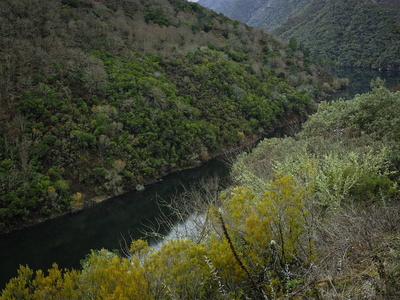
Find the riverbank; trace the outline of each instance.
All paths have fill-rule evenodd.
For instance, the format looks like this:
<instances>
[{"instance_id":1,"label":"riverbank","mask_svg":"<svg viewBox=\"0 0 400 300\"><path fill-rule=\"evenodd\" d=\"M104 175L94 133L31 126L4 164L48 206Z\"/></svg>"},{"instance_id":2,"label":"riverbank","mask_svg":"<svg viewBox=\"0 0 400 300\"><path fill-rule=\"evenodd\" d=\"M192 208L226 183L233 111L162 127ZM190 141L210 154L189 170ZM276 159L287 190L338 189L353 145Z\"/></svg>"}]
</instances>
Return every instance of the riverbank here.
<instances>
[{"instance_id":1,"label":"riverbank","mask_svg":"<svg viewBox=\"0 0 400 300\"><path fill-rule=\"evenodd\" d=\"M144 237L143 231L153 224L157 227L157 219L160 214L160 208L157 204L157 199L163 199L168 200L202 181L217 176L221 183L228 181L229 169L223 159L214 158L201 166L172 173L163 177L162 184L154 184L147 186L143 192L131 191L116 197L109 198L87 209L74 213L70 213L5 235L0 236L0 255L2 259L2 272L0 272L0 286L4 287L11 277L16 276L19 265L29 265L30 268L48 270L55 261L60 268L73 268L77 269L81 267L80 262L92 249L122 249L123 236L127 241ZM163 233L162 228L159 233Z\"/></svg>"},{"instance_id":2,"label":"riverbank","mask_svg":"<svg viewBox=\"0 0 400 300\"><path fill-rule=\"evenodd\" d=\"M162 176L163 177L154 178L141 185L137 185L134 187L122 189L119 193L107 194L91 197L87 200L86 200L84 205L74 207L67 211L62 212L58 213L53 213L47 217L41 217L34 219L22 224L12 227L0 230L0 236L10 234L14 232L34 226L38 225L47 221L73 214L90 209L97 205L101 203L112 199L128 193L137 192L142 192L150 186L158 184L163 184L164 178L170 175L180 172L193 169L201 166L208 163L212 160L218 157L237 151L241 150L242 146L239 146L235 148L229 148L222 150L215 154L209 156L207 161L196 160L192 164L182 168L169 170L171 171L167 173ZM246 138L246 145L253 144L258 140L260 140L260 137L254 138Z\"/></svg>"},{"instance_id":3,"label":"riverbank","mask_svg":"<svg viewBox=\"0 0 400 300\"><path fill-rule=\"evenodd\" d=\"M199 155L194 156L193 160L187 166L180 168L174 168L160 177L150 179L143 184L137 184L136 186L122 189L116 192L95 196L87 196L89 198L79 205L75 205L70 209L66 211L58 213L53 213L47 217L42 216L12 227L5 228L0 230L0 236L4 235L40 224L50 220L58 218L63 216L77 213L91 208L103 202L130 192L141 191L145 190L149 185L162 183L164 177L174 173L192 169L204 164L217 157L225 156L233 153L237 153L252 148L259 141L263 138L276 137L281 137L292 134L300 128L301 124L308 117L303 117L293 114L283 118L267 131L262 131L259 135L254 134L250 136L243 135L239 144L235 147L228 147L221 150L216 153L211 154L207 153L202 157Z\"/></svg>"},{"instance_id":4,"label":"riverbank","mask_svg":"<svg viewBox=\"0 0 400 300\"><path fill-rule=\"evenodd\" d=\"M121 190L121 192L113 194L109 194L92 197L87 200L84 205L74 207L66 211L58 213L53 213L47 217L41 217L34 219L22 224L12 227L0 230L0 236L9 234L14 232L20 230L34 226L45 222L51 220L68 215L73 214L89 209L98 204L111 199L122 195L130 192L139 191L143 191L148 185L161 183L163 177L167 176L174 173L185 170L194 168L200 166L197 164L189 167L177 170L172 171L160 178L156 178L142 185L143 189L135 187Z\"/></svg>"},{"instance_id":5,"label":"riverbank","mask_svg":"<svg viewBox=\"0 0 400 300\"><path fill-rule=\"evenodd\" d=\"M160 177L150 179L142 184L138 184L132 187L121 189L117 192L105 194L97 196L91 196L82 203L82 205L76 205L66 211L58 213L53 213L47 217L42 216L12 227L6 228L0 230L0 236L10 234L16 231L31 227L63 216L77 213L91 208L103 202L122 195L133 192L141 192L150 186L156 184L162 184L165 177L175 173L196 168L207 163L216 158L224 156L233 153L243 151L243 149L248 149L250 145L255 146L253 145L263 137L260 135L253 135L251 136L244 137L238 146L225 148L215 153L205 155L206 159L197 155L187 166L179 168L173 168ZM283 126L277 126L268 131L266 136L269 136Z\"/></svg>"},{"instance_id":6,"label":"riverbank","mask_svg":"<svg viewBox=\"0 0 400 300\"><path fill-rule=\"evenodd\" d=\"M368 69L358 68L338 68L335 75L340 78L349 78L349 86L343 90L339 90L327 99L334 100L341 98L346 99L352 98L357 94L370 91L370 82L378 77L386 81L388 87L394 86L399 80L399 72L380 72ZM280 122L282 126L274 126L274 128L257 136L246 137L246 141L234 149L230 148L224 149L214 154L209 156L207 161L202 161L198 160L189 166L179 169L173 169L164 176L147 181L142 187L146 187L151 184L158 183L159 180L170 174L184 170L194 168L218 156L237 151L243 150L244 145L253 144L263 136L268 137L289 135L292 134L300 128L301 124L304 120L300 120L292 116ZM41 217L23 224L9 228L0 230L0 235L8 234L25 228L34 226L52 219L79 212L83 210L89 209L98 204L118 196L137 190L137 186L121 190L120 193L112 194L107 194L99 196L93 196L88 199L86 204L62 213L53 214L48 217Z\"/></svg>"}]
</instances>

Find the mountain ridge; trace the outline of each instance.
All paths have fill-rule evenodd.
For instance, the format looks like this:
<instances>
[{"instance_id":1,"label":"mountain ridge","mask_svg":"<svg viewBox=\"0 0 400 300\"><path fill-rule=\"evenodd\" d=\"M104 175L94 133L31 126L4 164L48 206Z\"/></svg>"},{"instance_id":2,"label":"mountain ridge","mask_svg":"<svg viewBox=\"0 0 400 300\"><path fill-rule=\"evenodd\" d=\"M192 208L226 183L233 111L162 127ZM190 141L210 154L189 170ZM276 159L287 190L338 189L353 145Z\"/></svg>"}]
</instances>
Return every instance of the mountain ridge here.
<instances>
[{"instance_id":1,"label":"mountain ridge","mask_svg":"<svg viewBox=\"0 0 400 300\"><path fill-rule=\"evenodd\" d=\"M388 0L371 1L367 0L335 1L316 0L294 1L267 1L262 7L258 7L258 1L224 0L225 5L218 10L228 16L235 17L252 26L260 27L269 30L286 40L293 37L311 50L314 54L329 58L340 66L367 67L375 69L398 70L400 66L399 56L400 50L399 20L400 12L400 5L398 1ZM251 16L242 17L240 7L245 2L248 8L252 9ZM217 2L212 5L207 0L199 0L200 4L208 5L212 8L222 2Z\"/></svg>"},{"instance_id":2,"label":"mountain ridge","mask_svg":"<svg viewBox=\"0 0 400 300\"><path fill-rule=\"evenodd\" d=\"M292 36L304 44L313 52L319 55L327 56L337 61L340 66L370 67L376 69L397 70L400 66L398 55L400 51L400 35L398 14L400 10L399 6L393 1L359 1L361 0L326 2L315 0L306 7L300 15L289 20L273 31L278 35L286 39ZM310 13L310 9L318 6L320 8Z\"/></svg>"}]
</instances>

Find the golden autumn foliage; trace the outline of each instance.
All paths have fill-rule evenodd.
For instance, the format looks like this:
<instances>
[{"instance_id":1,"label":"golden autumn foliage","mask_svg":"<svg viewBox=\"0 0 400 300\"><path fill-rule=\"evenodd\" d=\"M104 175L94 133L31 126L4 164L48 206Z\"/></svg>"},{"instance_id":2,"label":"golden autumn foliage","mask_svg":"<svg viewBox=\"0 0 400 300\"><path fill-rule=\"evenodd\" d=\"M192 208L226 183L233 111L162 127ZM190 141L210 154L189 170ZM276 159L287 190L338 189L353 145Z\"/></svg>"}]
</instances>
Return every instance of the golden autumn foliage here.
<instances>
[{"instance_id":1,"label":"golden autumn foliage","mask_svg":"<svg viewBox=\"0 0 400 300\"><path fill-rule=\"evenodd\" d=\"M116 254L103 249L97 252L93 252L84 263L80 278L80 289L83 293L83 298L94 299L151 299L149 292L147 280L145 274L145 270L139 265L126 258L122 258Z\"/></svg>"},{"instance_id":2,"label":"golden autumn foliage","mask_svg":"<svg viewBox=\"0 0 400 300\"><path fill-rule=\"evenodd\" d=\"M234 244L236 250L243 259L244 264L251 275L260 278L269 278L260 284L261 288L266 294L277 293L282 294L285 290L284 285L290 278L289 273L298 272L307 265L312 255L312 239L308 234L306 225L307 221L308 211L305 206L304 197L309 191L300 186L296 185L294 180L290 175L285 176L279 176L271 183L264 195L256 195L249 190L241 187L235 189L232 196L224 200L222 205L224 212L226 226ZM222 198L228 197L225 193Z\"/></svg>"},{"instance_id":3,"label":"golden autumn foliage","mask_svg":"<svg viewBox=\"0 0 400 300\"><path fill-rule=\"evenodd\" d=\"M34 272L28 267L21 266L18 272L18 276L10 281L2 293L0 299L30 299L34 300L45 299L79 299L82 294L77 285L80 275L79 271L74 270L62 272L54 262L52 269L48 269L48 275L46 275L40 270L36 271L35 276L33 276Z\"/></svg>"},{"instance_id":4,"label":"golden autumn foliage","mask_svg":"<svg viewBox=\"0 0 400 300\"><path fill-rule=\"evenodd\" d=\"M9 282L0 299L234 299L254 298L258 292L267 295L284 295L288 272L297 271L308 263L308 254L302 249L310 249L310 239L304 239L307 233L305 225L308 212L304 205L303 197L307 190L295 186L292 176L281 176L272 182L268 190L263 194L254 194L250 190L240 187L234 190L231 195L222 194L220 207L209 207L209 219L215 230L200 243L196 243L188 239L168 240L156 248L150 247L145 240L134 241L129 251L131 257L124 257L106 250L94 251L82 262L82 270L59 270L56 264L46 274L40 270L35 273L27 267L21 267L18 276Z\"/></svg>"}]
</instances>

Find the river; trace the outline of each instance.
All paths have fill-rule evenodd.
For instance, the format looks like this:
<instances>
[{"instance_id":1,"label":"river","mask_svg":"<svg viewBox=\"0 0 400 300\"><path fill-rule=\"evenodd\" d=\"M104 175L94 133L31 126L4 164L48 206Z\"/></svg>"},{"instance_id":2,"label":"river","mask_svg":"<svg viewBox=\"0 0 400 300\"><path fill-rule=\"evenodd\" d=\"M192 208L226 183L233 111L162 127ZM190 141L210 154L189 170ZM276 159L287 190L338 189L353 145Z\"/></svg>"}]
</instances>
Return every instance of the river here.
<instances>
[{"instance_id":1,"label":"river","mask_svg":"<svg viewBox=\"0 0 400 300\"><path fill-rule=\"evenodd\" d=\"M349 78L349 85L346 89L339 91L333 95L332 95L331 99L334 100L341 98L347 100L354 98L355 95L365 93L370 91L371 89L370 85L371 81L377 79L378 77L386 82L386 87L391 88L400 81L400 73L393 71L386 71L380 72L375 70L371 70L366 68L338 68L335 75L340 78Z\"/></svg>"},{"instance_id":2,"label":"river","mask_svg":"<svg viewBox=\"0 0 400 300\"><path fill-rule=\"evenodd\" d=\"M222 160L214 159L208 163L199 167L170 174L164 178L162 183L149 185L141 192L134 191L102 202L92 208L44 222L40 224L5 235L0 236L0 255L1 259L0 290L4 288L6 283L12 278L16 276L20 264L26 265L35 270L39 269L48 270L55 261L60 268L79 268L81 260L93 249L120 249L120 241L123 235L128 241L132 238L138 238L143 236L141 229L153 222L160 212L156 202L158 196L166 200L180 193L184 187L188 188L201 180L217 176L222 184L228 177L229 168Z\"/></svg>"},{"instance_id":3,"label":"river","mask_svg":"<svg viewBox=\"0 0 400 300\"><path fill-rule=\"evenodd\" d=\"M159 212L156 202L157 195L165 199L172 197L182 191L182 186L188 187L193 185L201 179L217 176L223 180L228 178L228 167L222 161L215 159L200 167L175 173L164 178L162 183L150 185L142 192L130 192L103 202L90 209L44 222L35 226L0 236L0 255L1 259L0 290L4 288L7 282L16 275L20 264L26 265L35 270L39 269L46 270L55 262L62 268L79 268L81 260L93 249L120 249L120 241L122 236L136 238L143 236L141 229L155 219ZM387 86L390 87L400 80L400 73L390 72L378 72L365 69L340 69L336 72L338 77L349 78L350 82L349 87L331 98L334 99L343 98L348 99L357 94L366 92L370 90L370 81L379 77L387 81Z\"/></svg>"}]
</instances>

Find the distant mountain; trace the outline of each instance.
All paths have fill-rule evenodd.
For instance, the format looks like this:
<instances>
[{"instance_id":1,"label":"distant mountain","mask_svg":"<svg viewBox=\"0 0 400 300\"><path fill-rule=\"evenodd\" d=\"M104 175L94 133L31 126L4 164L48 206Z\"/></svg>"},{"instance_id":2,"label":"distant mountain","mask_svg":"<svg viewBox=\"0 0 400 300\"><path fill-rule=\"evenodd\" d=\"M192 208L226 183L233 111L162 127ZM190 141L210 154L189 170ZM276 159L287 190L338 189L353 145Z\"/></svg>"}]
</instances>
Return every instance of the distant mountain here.
<instances>
[{"instance_id":1,"label":"distant mountain","mask_svg":"<svg viewBox=\"0 0 400 300\"><path fill-rule=\"evenodd\" d=\"M231 17L246 22L249 26L262 27L273 32L287 40L292 37L301 42L315 54L326 56L337 62L340 66L359 66L389 69L398 69L400 65L400 26L399 22L400 10L400 1L394 0L337 0L333 1L319 0L280 1L276 0L265 1L251 0L247 1L239 0L228 0L218 1L200 0L199 3Z\"/></svg>"},{"instance_id":2,"label":"distant mountain","mask_svg":"<svg viewBox=\"0 0 400 300\"><path fill-rule=\"evenodd\" d=\"M309 3L311 0L286 1L278 0L252 0L248 1L238 0L199 0L198 3L211 9L219 13L222 13L230 18L239 20L246 23L251 26L256 27L263 27L268 30L271 30L283 23L305 5Z\"/></svg>"},{"instance_id":3,"label":"distant mountain","mask_svg":"<svg viewBox=\"0 0 400 300\"><path fill-rule=\"evenodd\" d=\"M0 4L0 230L4 231L27 222L92 205L96 201L142 185L169 172L198 164L223 150L260 137L287 120L299 118L313 110L315 100L331 92L337 85L310 63L306 53L295 51L269 34L229 19L199 5L182 0L119 1L113 0L2 0Z\"/></svg>"},{"instance_id":4,"label":"distant mountain","mask_svg":"<svg viewBox=\"0 0 400 300\"><path fill-rule=\"evenodd\" d=\"M389 1L343 0L329 1L315 0L303 8L302 12L288 20L273 32L287 39L292 36L304 43L313 53L329 56L343 66L363 66L375 68L396 69L400 68L400 25L399 21L400 5L399 1Z\"/></svg>"},{"instance_id":5,"label":"distant mountain","mask_svg":"<svg viewBox=\"0 0 400 300\"><path fill-rule=\"evenodd\" d=\"M198 3L215 11L219 13L222 13L232 19L235 19L246 23L250 25L250 20L255 13L265 4L265 1L261 0L248 1L232 0L222 0L218 1L210 0L199 0Z\"/></svg>"},{"instance_id":6,"label":"distant mountain","mask_svg":"<svg viewBox=\"0 0 400 300\"><path fill-rule=\"evenodd\" d=\"M263 6L259 9L256 12L250 19L248 24L255 27L262 27L269 31L275 28L297 13L306 5L312 1L310 0L299 0L295 1L291 0L287 1L277 0L271 0L264 2Z\"/></svg>"}]
</instances>

